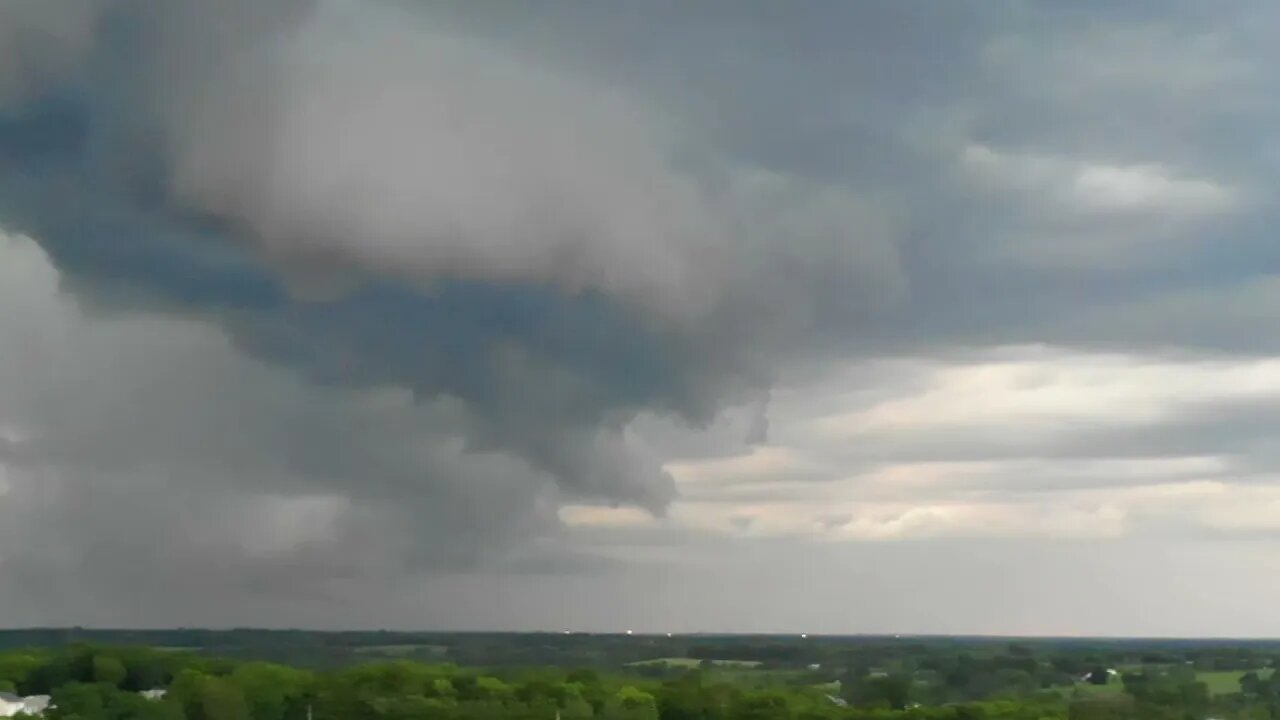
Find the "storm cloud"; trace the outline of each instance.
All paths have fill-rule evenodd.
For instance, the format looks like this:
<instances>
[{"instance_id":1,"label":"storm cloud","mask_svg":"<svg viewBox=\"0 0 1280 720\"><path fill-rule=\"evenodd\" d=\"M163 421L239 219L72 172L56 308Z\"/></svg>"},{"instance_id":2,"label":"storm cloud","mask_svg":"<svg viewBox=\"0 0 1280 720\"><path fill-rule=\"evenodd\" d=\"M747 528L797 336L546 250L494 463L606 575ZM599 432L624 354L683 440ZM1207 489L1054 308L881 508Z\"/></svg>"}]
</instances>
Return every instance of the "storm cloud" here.
<instances>
[{"instance_id":1,"label":"storm cloud","mask_svg":"<svg viewBox=\"0 0 1280 720\"><path fill-rule=\"evenodd\" d=\"M1132 560L1174 542L1211 568L1230 542L1275 543L1272 441L1278 252L1269 235L1277 142L1266 3L1146 4L975 2L925 8L898 2L674 3L458 5L386 0L15 0L0 6L0 600L20 623L199 623L534 627L571 621L774 630L815 616L827 630L1059 630L1072 607L1023 588L1045 606L1003 626L982 614L982 566L943 622L906 615L887 597L914 575L948 574L963 544L982 562L1031 568L1041 559L1083 578L1092 542ZM822 612L764 594L732 611L690 604L696 593L740 586L765 571L740 557L755 553L831 590ZM840 582L806 574L810 558L884 590L864 602L868 620L842 626ZM1190 602L1158 621L1210 631L1212 612ZM1078 629L1112 631L1105 618L1087 617ZM1143 583L1174 583L1154 562ZM521 593L527 605L474 602ZM583 596L571 606L554 600L559 587ZM1241 612L1241 632L1259 631L1258 617ZM1118 589L1125 574L1098 569Z\"/></svg>"}]
</instances>

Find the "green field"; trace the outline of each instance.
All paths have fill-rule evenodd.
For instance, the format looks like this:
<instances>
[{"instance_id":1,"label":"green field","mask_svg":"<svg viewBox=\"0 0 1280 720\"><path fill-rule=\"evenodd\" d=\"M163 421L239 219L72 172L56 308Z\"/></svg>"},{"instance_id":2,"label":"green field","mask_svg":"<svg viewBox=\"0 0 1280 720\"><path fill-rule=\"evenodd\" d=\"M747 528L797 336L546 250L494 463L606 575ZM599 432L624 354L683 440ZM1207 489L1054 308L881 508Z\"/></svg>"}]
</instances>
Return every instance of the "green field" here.
<instances>
[{"instance_id":1,"label":"green field","mask_svg":"<svg viewBox=\"0 0 1280 720\"><path fill-rule=\"evenodd\" d=\"M1246 673L1241 671L1202 671L1196 673L1197 680L1205 683L1208 687L1210 694L1215 695L1222 695L1240 692L1240 678ZM1270 676L1272 669L1267 668L1256 671L1260 677L1265 678Z\"/></svg>"},{"instance_id":2,"label":"green field","mask_svg":"<svg viewBox=\"0 0 1280 720\"><path fill-rule=\"evenodd\" d=\"M628 665L632 667L654 666L659 665L671 668L685 668L692 669L700 666L703 661L699 659L679 657L667 657L629 663ZM710 660L711 665L721 668L749 669L758 667L761 663L756 661L724 660Z\"/></svg>"},{"instance_id":3,"label":"green field","mask_svg":"<svg viewBox=\"0 0 1280 720\"><path fill-rule=\"evenodd\" d=\"M1206 684L1211 695L1227 695L1240 692L1240 679L1246 671L1198 671L1196 675L1197 680ZM1066 694L1081 697L1105 696L1124 692L1123 681L1117 678L1105 685L1094 685L1082 682L1066 689ZM1270 667L1256 671L1261 678L1268 678L1273 671ZM1135 671L1140 668L1126 668L1127 671Z\"/></svg>"}]
</instances>

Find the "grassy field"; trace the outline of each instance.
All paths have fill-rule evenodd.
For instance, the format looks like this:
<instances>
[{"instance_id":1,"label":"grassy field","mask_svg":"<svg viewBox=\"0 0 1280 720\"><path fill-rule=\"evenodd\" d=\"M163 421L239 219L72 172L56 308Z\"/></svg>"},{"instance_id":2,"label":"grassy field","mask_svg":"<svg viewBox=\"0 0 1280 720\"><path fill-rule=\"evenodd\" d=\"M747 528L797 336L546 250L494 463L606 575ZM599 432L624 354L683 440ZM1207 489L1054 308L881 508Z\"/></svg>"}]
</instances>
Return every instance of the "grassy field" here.
<instances>
[{"instance_id":1,"label":"grassy field","mask_svg":"<svg viewBox=\"0 0 1280 720\"><path fill-rule=\"evenodd\" d=\"M1246 673L1242 671L1201 671L1196 673L1197 680L1206 684L1211 695L1226 695L1240 692L1240 678ZM1116 679L1106 685L1094 685L1087 683L1078 683L1073 687L1068 689L1068 693L1080 697L1091 697L1122 693L1124 689L1122 680ZM1266 678L1274 671L1269 668L1256 671L1260 677Z\"/></svg>"},{"instance_id":2,"label":"grassy field","mask_svg":"<svg viewBox=\"0 0 1280 720\"><path fill-rule=\"evenodd\" d=\"M636 667L661 665L672 668L697 668L703 661L693 658L667 657L629 663L629 666ZM761 663L754 661L724 660L710 660L711 664L719 668L726 668L749 669L758 667Z\"/></svg>"},{"instance_id":3,"label":"grassy field","mask_svg":"<svg viewBox=\"0 0 1280 720\"><path fill-rule=\"evenodd\" d=\"M1245 673L1237 671L1203 671L1196 673L1196 679L1206 684L1211 695L1220 695L1240 692L1239 680Z\"/></svg>"},{"instance_id":4,"label":"grassy field","mask_svg":"<svg viewBox=\"0 0 1280 720\"><path fill-rule=\"evenodd\" d=\"M1239 671L1201 671L1196 674L1198 680L1205 683L1212 695L1222 695L1240 692L1240 678L1246 673ZM1261 677L1267 678L1273 671L1270 667L1255 672Z\"/></svg>"}]
</instances>

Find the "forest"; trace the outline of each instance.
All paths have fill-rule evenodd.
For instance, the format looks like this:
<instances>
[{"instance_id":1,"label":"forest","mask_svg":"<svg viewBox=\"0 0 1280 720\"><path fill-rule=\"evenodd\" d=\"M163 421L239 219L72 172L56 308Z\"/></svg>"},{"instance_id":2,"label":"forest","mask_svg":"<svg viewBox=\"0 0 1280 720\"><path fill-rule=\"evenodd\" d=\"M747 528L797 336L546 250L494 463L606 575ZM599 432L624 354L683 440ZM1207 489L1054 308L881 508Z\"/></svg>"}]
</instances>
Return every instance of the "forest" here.
<instances>
[{"instance_id":1,"label":"forest","mask_svg":"<svg viewBox=\"0 0 1280 720\"><path fill-rule=\"evenodd\" d=\"M567 634L443 634L210 631L121 632L54 630L0 633L0 691L18 697L49 696L48 720L461 720L490 718L646 720L1051 720L1280 720L1280 677L1272 672L1280 658L1280 645L1260 642L776 636L650 636Z\"/></svg>"}]
</instances>

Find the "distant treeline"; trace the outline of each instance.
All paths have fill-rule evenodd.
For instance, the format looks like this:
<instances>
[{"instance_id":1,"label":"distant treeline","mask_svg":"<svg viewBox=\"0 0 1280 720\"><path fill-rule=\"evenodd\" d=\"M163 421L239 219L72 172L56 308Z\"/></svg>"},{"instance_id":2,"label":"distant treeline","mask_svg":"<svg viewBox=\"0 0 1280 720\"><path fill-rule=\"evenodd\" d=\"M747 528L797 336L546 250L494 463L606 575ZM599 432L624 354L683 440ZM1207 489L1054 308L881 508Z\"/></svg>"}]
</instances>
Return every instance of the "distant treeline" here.
<instances>
[{"instance_id":1,"label":"distant treeline","mask_svg":"<svg viewBox=\"0 0 1280 720\"><path fill-rule=\"evenodd\" d=\"M381 653L439 652L439 647L504 648L513 655L548 644L550 636L283 633L171 631L144 635L158 644L147 646L90 645L32 646L0 652L0 691L25 697L50 696L45 720L647 720L1206 720L1280 720L1280 673L1274 672L1277 649L1270 645L1077 643L882 639L814 639L815 656L833 660L831 666L767 669L762 665L700 662L695 659L610 670L540 666L462 667L455 663L392 659L367 660ZM251 638L240 650L312 647L346 648L367 661L328 670L214 656L181 649L195 640L226 642L229 637ZM625 645L634 652L666 652L678 646L673 639L612 636L558 637L572 647L596 647L606 658ZM777 647L803 648L805 639L719 638L695 643L702 650L773 657ZM26 640L50 639L36 630ZM132 634L108 635L121 641Z\"/></svg>"},{"instance_id":2,"label":"distant treeline","mask_svg":"<svg viewBox=\"0 0 1280 720\"><path fill-rule=\"evenodd\" d=\"M1280 657L1280 641L1053 639L1015 639L966 637L807 636L791 635L640 635L571 633L455 633L376 631L315 632L306 630L204 629L132 630L60 628L0 631L0 650L27 647L58 647L79 643L107 646L143 646L186 650L233 658L267 660L311 667L332 667L366 660L379 654L476 666L550 665L564 667L614 668L649 659L668 657L761 662L768 669L800 669L816 663L829 669L891 666L902 663L937 663L939 658L967 655L976 658L998 657L1027 658L1053 663L1065 672L1083 672L1091 663L1135 666L1189 662L1201 670L1247 670L1263 666Z\"/></svg>"}]
</instances>

